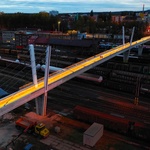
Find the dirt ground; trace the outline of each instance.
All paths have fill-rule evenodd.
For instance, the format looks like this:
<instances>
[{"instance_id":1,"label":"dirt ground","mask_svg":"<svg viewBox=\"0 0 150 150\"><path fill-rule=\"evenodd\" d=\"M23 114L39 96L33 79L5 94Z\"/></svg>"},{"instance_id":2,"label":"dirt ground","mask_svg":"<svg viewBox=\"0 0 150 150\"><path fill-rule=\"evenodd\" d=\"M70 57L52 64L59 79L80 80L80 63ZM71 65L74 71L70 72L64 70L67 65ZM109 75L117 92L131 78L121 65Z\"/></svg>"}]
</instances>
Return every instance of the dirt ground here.
<instances>
[{"instance_id":1,"label":"dirt ground","mask_svg":"<svg viewBox=\"0 0 150 150\"><path fill-rule=\"evenodd\" d=\"M53 113L53 112L48 115L49 116L43 117L38 115L33 112L30 112L25 114L25 116L35 121L45 123L46 127L50 130L50 134L55 136L61 139L64 139L77 144L82 145L83 145L83 134L90 125L69 119L58 114ZM25 134L20 136L15 142L16 143L11 143L8 147L7 145L21 133L15 128L15 123L14 121L19 117L11 113L9 113L4 115L4 116L0 118L0 150L5 150L12 146L13 147L15 147L15 150L22 150L24 146L28 143L31 143L36 147L32 149L35 150L51 150L56 148L52 147L51 147L40 142L40 140L35 137L31 135ZM148 150L150 149L150 145L143 143L137 141L132 140L129 138L113 133L104 130L104 133L102 137L93 148L90 149L95 150L144 150L142 149Z\"/></svg>"},{"instance_id":2,"label":"dirt ground","mask_svg":"<svg viewBox=\"0 0 150 150\"><path fill-rule=\"evenodd\" d=\"M11 147L15 147L15 150L21 150L20 147L24 147L27 143L34 143L34 145L37 145L37 143L39 143L39 139L35 139L37 138L31 135L25 134L20 135L20 131L18 131L15 127L15 121L18 117L19 116L13 113L9 113L7 114L6 114L0 118L0 150L10 149L8 148ZM52 128L55 121L54 120L58 121L59 115L53 115L49 118L50 117L44 117L37 115L33 112L29 112L31 113L27 113L25 116L31 119L32 121L35 120L35 121L45 123L47 128L49 129ZM38 144L35 149L38 150L42 150L44 148L44 150L48 149L50 148L45 145L45 147L44 144L40 143L40 144ZM41 149L39 149L41 146L43 148ZM34 150L34 148L32 148L33 150Z\"/></svg>"},{"instance_id":3,"label":"dirt ground","mask_svg":"<svg viewBox=\"0 0 150 150\"><path fill-rule=\"evenodd\" d=\"M15 125L14 121L13 121L15 117L10 113L9 113L0 118L0 147L2 148L4 147L12 140L13 136L17 135L18 134L20 133L16 130L14 130Z\"/></svg>"}]
</instances>

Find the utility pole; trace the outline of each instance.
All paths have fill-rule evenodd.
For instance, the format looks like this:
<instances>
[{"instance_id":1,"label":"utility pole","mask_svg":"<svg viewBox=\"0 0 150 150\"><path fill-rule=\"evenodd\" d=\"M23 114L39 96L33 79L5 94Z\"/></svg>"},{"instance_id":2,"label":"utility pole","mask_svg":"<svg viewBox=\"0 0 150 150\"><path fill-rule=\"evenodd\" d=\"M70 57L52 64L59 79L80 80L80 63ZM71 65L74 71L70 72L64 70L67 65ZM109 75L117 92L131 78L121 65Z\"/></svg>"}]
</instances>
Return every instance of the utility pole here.
<instances>
[{"instance_id":1,"label":"utility pole","mask_svg":"<svg viewBox=\"0 0 150 150\"><path fill-rule=\"evenodd\" d=\"M58 21L58 33L60 30L60 23L62 22Z\"/></svg>"},{"instance_id":2,"label":"utility pole","mask_svg":"<svg viewBox=\"0 0 150 150\"><path fill-rule=\"evenodd\" d=\"M125 37L124 26L122 28L122 34L123 38L122 36L123 40L123 46L125 43Z\"/></svg>"}]
</instances>

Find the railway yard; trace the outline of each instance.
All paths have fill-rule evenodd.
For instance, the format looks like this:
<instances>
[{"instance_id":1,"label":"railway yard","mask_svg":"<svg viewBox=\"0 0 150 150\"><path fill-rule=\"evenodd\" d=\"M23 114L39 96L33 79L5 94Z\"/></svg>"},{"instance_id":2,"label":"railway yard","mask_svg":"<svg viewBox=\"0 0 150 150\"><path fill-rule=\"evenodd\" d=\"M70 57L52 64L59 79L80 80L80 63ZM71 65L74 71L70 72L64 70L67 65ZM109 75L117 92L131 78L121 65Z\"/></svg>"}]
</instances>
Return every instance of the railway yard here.
<instances>
[{"instance_id":1,"label":"railway yard","mask_svg":"<svg viewBox=\"0 0 150 150\"><path fill-rule=\"evenodd\" d=\"M54 115L59 115L57 119L52 124L54 125L49 126L50 130L50 140L55 137L59 139L63 139L70 142L75 143L74 149L85 150L91 149L96 150L135 150L150 149L150 105L149 99L150 95L150 89L149 85L150 81L150 59L144 55L142 57L130 59L128 63L123 63L121 57L112 58L109 62L106 62L88 71L89 74L94 74L98 79L101 75L104 81L100 82L90 81L79 78L74 78L50 91L48 93L47 117L50 118ZM32 83L32 72L30 66L26 64L30 64L29 55L27 51L1 49L0 52L1 59L0 60L0 82L1 88L8 92L10 94L22 88L26 84ZM94 148L83 146L82 139L83 133L94 121L104 125L104 134ZM76 57L59 54L56 54L54 49L51 58L51 65L54 66L64 68L83 59L82 56ZM12 119L0 122L2 127L11 124L21 115L25 115L26 113L35 112L35 105L34 101L29 101L29 110L22 106L12 111L12 115L16 116ZM46 145L45 142L29 135L25 134L19 138L15 143L15 145L23 144L19 141L19 139L27 139L34 145L38 144L40 148L41 144L46 149L59 149L60 146L56 145ZM43 64L45 57L44 53L39 51L35 51L37 64ZM44 72L38 67L37 72L38 79L44 76ZM54 126L59 126L62 131L59 133L55 133ZM21 61L14 63L5 60L3 58L16 61L17 58ZM5 143L0 143L6 146L10 141L11 139ZM138 98L138 102L135 103L135 98Z\"/></svg>"}]
</instances>

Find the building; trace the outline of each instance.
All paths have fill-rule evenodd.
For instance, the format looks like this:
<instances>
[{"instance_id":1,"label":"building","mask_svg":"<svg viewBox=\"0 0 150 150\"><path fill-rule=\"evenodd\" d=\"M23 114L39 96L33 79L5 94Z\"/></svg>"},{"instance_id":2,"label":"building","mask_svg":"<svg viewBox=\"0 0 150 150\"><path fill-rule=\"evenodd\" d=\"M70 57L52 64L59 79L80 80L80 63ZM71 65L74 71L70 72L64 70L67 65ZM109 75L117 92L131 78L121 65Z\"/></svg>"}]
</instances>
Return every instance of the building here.
<instances>
[{"instance_id":1,"label":"building","mask_svg":"<svg viewBox=\"0 0 150 150\"><path fill-rule=\"evenodd\" d=\"M0 43L2 43L2 31L0 31Z\"/></svg>"},{"instance_id":2,"label":"building","mask_svg":"<svg viewBox=\"0 0 150 150\"><path fill-rule=\"evenodd\" d=\"M2 43L5 44L14 44L15 42L15 31L2 31Z\"/></svg>"},{"instance_id":3,"label":"building","mask_svg":"<svg viewBox=\"0 0 150 150\"><path fill-rule=\"evenodd\" d=\"M112 16L112 22L116 23L120 24L119 23L123 22L123 20L125 17L126 16L122 16L118 15L120 16Z\"/></svg>"},{"instance_id":4,"label":"building","mask_svg":"<svg viewBox=\"0 0 150 150\"><path fill-rule=\"evenodd\" d=\"M150 33L150 25L146 28L145 35L148 35L149 37Z\"/></svg>"},{"instance_id":5,"label":"building","mask_svg":"<svg viewBox=\"0 0 150 150\"><path fill-rule=\"evenodd\" d=\"M35 35L35 32L20 31L16 31L18 32L15 32L15 43L16 49L22 49L27 47L28 45L28 40L31 36Z\"/></svg>"},{"instance_id":6,"label":"building","mask_svg":"<svg viewBox=\"0 0 150 150\"><path fill-rule=\"evenodd\" d=\"M53 10L49 12L49 15L56 16L60 13L56 10Z\"/></svg>"},{"instance_id":7,"label":"building","mask_svg":"<svg viewBox=\"0 0 150 150\"><path fill-rule=\"evenodd\" d=\"M147 14L147 21L149 24L150 26L150 14Z\"/></svg>"},{"instance_id":8,"label":"building","mask_svg":"<svg viewBox=\"0 0 150 150\"><path fill-rule=\"evenodd\" d=\"M30 36L28 40L28 44L33 44L38 37L38 35L33 35L31 36Z\"/></svg>"},{"instance_id":9,"label":"building","mask_svg":"<svg viewBox=\"0 0 150 150\"><path fill-rule=\"evenodd\" d=\"M97 44L97 43L96 39L95 41L91 39L92 40L82 39L84 40L74 39L50 39L49 41L49 45L50 45L55 49L61 50L62 51L66 51L64 52L68 54L64 54L62 55L66 56L64 55L74 57L78 56L82 56L85 57L93 55L95 48Z\"/></svg>"}]
</instances>

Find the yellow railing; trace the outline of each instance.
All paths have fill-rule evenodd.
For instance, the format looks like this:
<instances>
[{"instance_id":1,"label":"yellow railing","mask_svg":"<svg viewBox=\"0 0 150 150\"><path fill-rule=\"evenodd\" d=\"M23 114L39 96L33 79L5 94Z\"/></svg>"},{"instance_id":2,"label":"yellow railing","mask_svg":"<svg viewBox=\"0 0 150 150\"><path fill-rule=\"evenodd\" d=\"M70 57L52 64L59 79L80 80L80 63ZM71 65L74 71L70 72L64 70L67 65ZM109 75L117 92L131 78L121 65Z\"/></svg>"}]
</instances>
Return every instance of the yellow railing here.
<instances>
[{"instance_id":1,"label":"yellow railing","mask_svg":"<svg viewBox=\"0 0 150 150\"><path fill-rule=\"evenodd\" d=\"M150 41L150 35L149 37L145 37L141 39L134 42L130 45L130 43L127 43L124 45L119 46L106 51L93 56L81 61L77 63L67 67L59 71L49 74L48 84L51 84L62 79L62 78L66 77L71 74L80 70L95 63L112 55L116 53L131 47L130 46L132 45L133 46L137 44L141 43L145 41ZM43 88L44 86L44 78L42 78L38 80L38 85L36 86L30 83L29 82L28 86L23 89L6 97L1 99L0 104L0 108L4 107L4 106L14 102L15 101L24 97L31 94L32 93L38 90Z\"/></svg>"}]
</instances>

